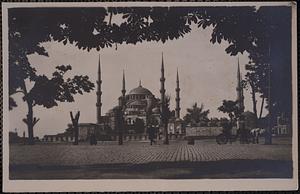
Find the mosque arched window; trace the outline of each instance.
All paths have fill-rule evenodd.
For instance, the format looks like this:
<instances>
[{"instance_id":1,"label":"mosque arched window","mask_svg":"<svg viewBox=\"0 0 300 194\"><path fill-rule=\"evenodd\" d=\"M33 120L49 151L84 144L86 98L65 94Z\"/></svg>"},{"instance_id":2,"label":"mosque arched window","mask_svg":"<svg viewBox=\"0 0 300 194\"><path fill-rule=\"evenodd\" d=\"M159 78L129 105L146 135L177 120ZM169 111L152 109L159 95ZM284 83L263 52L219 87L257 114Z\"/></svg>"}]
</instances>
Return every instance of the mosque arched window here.
<instances>
[{"instance_id":1,"label":"mosque arched window","mask_svg":"<svg viewBox=\"0 0 300 194\"><path fill-rule=\"evenodd\" d=\"M128 118L127 123L127 124L131 124L131 118Z\"/></svg>"}]
</instances>

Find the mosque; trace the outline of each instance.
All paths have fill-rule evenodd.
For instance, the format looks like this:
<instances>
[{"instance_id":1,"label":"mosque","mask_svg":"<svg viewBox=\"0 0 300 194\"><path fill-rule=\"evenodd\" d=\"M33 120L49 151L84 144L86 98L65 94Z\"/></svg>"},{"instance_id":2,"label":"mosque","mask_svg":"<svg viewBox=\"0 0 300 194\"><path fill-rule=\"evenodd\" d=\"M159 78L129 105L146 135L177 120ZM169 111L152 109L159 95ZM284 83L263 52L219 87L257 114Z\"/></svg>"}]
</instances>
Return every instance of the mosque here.
<instances>
[{"instance_id":1,"label":"mosque","mask_svg":"<svg viewBox=\"0 0 300 194\"><path fill-rule=\"evenodd\" d=\"M148 89L142 86L141 80L139 83L138 87L131 89L127 94L126 91L125 72L123 71L122 87L118 105L122 107L123 113L123 117L125 125L125 133L138 133L147 134L146 126L150 125L154 125L160 128L162 123L160 114L161 116L162 102L166 99L165 92L165 81L164 70L165 72L163 56L162 54L161 74L160 83L160 98L155 97L155 95ZM104 125L111 130L112 134L117 132L116 121L116 116L114 111L115 107L110 110L103 116L101 114L101 107L102 105L101 98L102 93L101 88L102 81L101 78L101 69L100 58L99 56L98 70L97 93L97 101L96 105L97 111L97 125L103 127L98 127L103 129ZM176 89L175 87L176 95L176 104L175 115L170 119L169 128L169 133L178 134L183 134L182 125L182 121L180 118L180 99L179 76L177 70ZM138 129L134 128L138 125Z\"/></svg>"},{"instance_id":2,"label":"mosque","mask_svg":"<svg viewBox=\"0 0 300 194\"><path fill-rule=\"evenodd\" d=\"M97 89L96 93L97 97L96 108L96 115L97 123L79 123L79 141L87 141L92 134L96 134L97 139L104 139L108 137L116 137L119 131L118 126L118 116L116 110L121 107L123 120L123 134L138 135L147 135L146 127L149 125L154 126L159 129L157 134L163 134L162 120L161 115L162 106L166 99L165 78L165 70L163 57L163 53L162 56L160 86L160 98L156 97L150 90L142 86L141 80L137 87L132 89L126 94L126 86L125 73L123 70L123 77L122 82L121 95L116 103L116 106L111 109L102 116L102 90L101 85L102 85L100 56L99 55L98 68L98 72ZM180 117L180 98L179 75L177 69L176 84L176 97L175 99L176 103L175 113L169 118L168 127L168 134L170 135L183 136L185 132L183 125L183 121ZM74 136L71 124L70 123L64 133L53 135L45 135L44 139L51 142L60 141L74 141Z\"/></svg>"},{"instance_id":3,"label":"mosque","mask_svg":"<svg viewBox=\"0 0 300 194\"><path fill-rule=\"evenodd\" d=\"M141 80L137 87L132 89L126 94L126 86L125 73L123 70L123 75L121 93L115 106L102 116L102 91L101 87L102 83L100 57L99 55L98 70L98 75L96 97L97 95L96 110L97 123L79 123L79 141L87 141L92 134L96 134L96 136L99 140L109 137L107 140L111 140L110 136L117 138L119 130L118 125L119 119L116 110L121 109L122 115L122 129L124 136L129 135L147 135L146 126L153 125L159 129L157 134L163 134L163 124L161 116L162 106L166 99L165 78L165 74L164 59L162 54L160 85L160 98L156 97L150 90L142 86ZM176 94L175 98L176 104L175 110L172 110L176 114L172 114L168 121L168 135L185 136L185 128L183 124L183 121L180 117L180 86L178 70L177 69L176 82L176 89L175 87ZM244 99L243 88L241 84L242 79L238 61L237 80L237 87L236 87L238 107L241 112L247 117L248 113L244 111ZM64 133L53 135L46 135L45 137L46 141L73 141L74 136L71 123L70 123Z\"/></svg>"}]
</instances>

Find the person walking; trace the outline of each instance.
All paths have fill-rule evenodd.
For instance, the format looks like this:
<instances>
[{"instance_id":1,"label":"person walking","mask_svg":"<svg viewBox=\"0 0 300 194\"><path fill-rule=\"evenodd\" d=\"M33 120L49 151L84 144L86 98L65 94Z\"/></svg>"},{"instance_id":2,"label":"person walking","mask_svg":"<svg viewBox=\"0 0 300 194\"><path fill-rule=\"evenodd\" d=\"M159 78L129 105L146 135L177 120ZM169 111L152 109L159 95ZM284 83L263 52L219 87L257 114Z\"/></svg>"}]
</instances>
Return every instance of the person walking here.
<instances>
[{"instance_id":1,"label":"person walking","mask_svg":"<svg viewBox=\"0 0 300 194\"><path fill-rule=\"evenodd\" d=\"M154 141L155 135L155 130L154 126L149 126L148 128L148 132L149 136L150 144L151 145L156 142Z\"/></svg>"},{"instance_id":2,"label":"person walking","mask_svg":"<svg viewBox=\"0 0 300 194\"><path fill-rule=\"evenodd\" d=\"M97 145L97 142L96 137L94 133L92 133L90 137L90 145Z\"/></svg>"}]
</instances>

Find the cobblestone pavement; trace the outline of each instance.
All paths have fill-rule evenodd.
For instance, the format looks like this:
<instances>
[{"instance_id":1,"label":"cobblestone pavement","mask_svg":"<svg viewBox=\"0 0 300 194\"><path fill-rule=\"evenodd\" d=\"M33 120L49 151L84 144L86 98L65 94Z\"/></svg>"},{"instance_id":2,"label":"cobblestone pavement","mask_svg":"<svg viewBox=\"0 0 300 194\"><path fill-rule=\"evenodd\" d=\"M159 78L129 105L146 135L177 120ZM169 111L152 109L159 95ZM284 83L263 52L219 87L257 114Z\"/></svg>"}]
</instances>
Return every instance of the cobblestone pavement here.
<instances>
[{"instance_id":1,"label":"cobblestone pavement","mask_svg":"<svg viewBox=\"0 0 300 194\"><path fill-rule=\"evenodd\" d=\"M49 166L82 166L108 164L143 164L153 162L193 162L246 159L253 160L269 160L292 161L292 156L291 141L288 139L274 139L273 145L253 144L241 144L234 142L233 144L221 145L216 144L214 140L202 140L196 141L195 145L187 145L187 141L171 141L169 145L158 144L150 146L149 142L124 142L124 145L120 146L115 142L106 143L100 142L95 146L84 144L76 146L68 144L41 144L32 146L24 145L10 145L10 166L28 165Z\"/></svg>"}]
</instances>

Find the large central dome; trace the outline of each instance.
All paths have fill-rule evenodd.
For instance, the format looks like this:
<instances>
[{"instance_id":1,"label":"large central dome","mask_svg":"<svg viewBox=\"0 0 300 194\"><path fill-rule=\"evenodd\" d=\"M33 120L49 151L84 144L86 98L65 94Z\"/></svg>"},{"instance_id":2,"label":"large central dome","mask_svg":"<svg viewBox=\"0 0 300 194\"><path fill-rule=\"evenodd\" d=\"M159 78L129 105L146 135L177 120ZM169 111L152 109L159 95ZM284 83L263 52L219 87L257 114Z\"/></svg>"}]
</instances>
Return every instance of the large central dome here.
<instances>
[{"instance_id":1,"label":"large central dome","mask_svg":"<svg viewBox=\"0 0 300 194\"><path fill-rule=\"evenodd\" d=\"M136 88L132 89L129 93L129 95L152 95L151 91L149 91L149 90L145 88L140 85L141 86L139 86Z\"/></svg>"}]
</instances>

